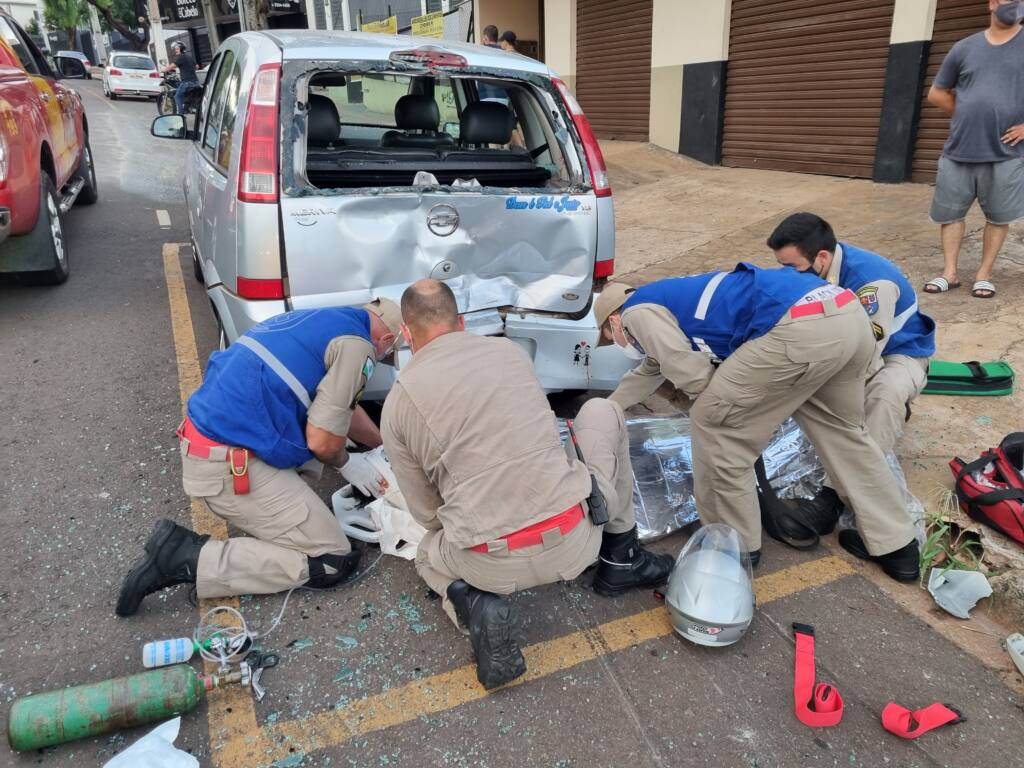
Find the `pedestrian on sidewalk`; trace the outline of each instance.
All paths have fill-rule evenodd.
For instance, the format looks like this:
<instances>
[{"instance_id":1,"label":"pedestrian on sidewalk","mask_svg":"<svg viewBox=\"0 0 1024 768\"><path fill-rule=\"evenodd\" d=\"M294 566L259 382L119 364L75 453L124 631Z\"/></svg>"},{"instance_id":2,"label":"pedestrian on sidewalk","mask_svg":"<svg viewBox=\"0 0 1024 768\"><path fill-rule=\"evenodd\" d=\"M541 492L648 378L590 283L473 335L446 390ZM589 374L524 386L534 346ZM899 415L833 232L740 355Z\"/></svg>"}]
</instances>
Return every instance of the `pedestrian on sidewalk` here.
<instances>
[{"instance_id":1,"label":"pedestrian on sidewalk","mask_svg":"<svg viewBox=\"0 0 1024 768\"><path fill-rule=\"evenodd\" d=\"M498 44L499 34L498 28L494 25L487 25L482 32L482 45L487 47L498 48L502 47Z\"/></svg>"},{"instance_id":2,"label":"pedestrian on sidewalk","mask_svg":"<svg viewBox=\"0 0 1024 768\"><path fill-rule=\"evenodd\" d=\"M991 273L1011 223L1024 216L1024 49L1024 34L1020 34L1024 3L1020 0L988 0L990 27L957 42L947 54L928 93L929 102L953 118L939 164L930 218L940 225L945 268L942 275L925 283L927 293L941 293L960 286L958 262L968 208L977 199L986 220L983 236L981 261L971 290L974 297L988 299L996 295Z\"/></svg>"},{"instance_id":3,"label":"pedestrian on sidewalk","mask_svg":"<svg viewBox=\"0 0 1024 768\"><path fill-rule=\"evenodd\" d=\"M347 453L346 438L370 448L381 445L380 431L358 403L377 363L391 355L400 339L401 314L397 304L382 298L362 308L332 308L286 312L255 326L223 351L212 354L202 386L189 398L186 417L179 428L184 491L203 502L217 515L249 536L216 541L165 519L160 521L146 542L144 555L124 579L116 608L118 616L133 615L146 595L177 584L194 583L200 599L247 594L270 594L303 585L324 588L340 585L353 574L359 559L327 505L303 478L319 476L323 463L336 467L347 481L366 494L378 495L386 482L363 453Z\"/></svg>"},{"instance_id":4,"label":"pedestrian on sidewalk","mask_svg":"<svg viewBox=\"0 0 1024 768\"><path fill-rule=\"evenodd\" d=\"M575 577L600 558L594 581L595 591L606 596L665 582L674 564L672 556L652 554L639 545L632 501L632 471L622 408L604 399L589 400L580 411L575 426L585 465L563 447L554 416L527 355L513 341L466 333L451 289L441 282L424 278L408 288L402 296L403 331L413 353L384 402L381 425L385 450L411 515L429 531L419 545L414 566L427 585L442 598L445 611L460 630L469 635L476 658L478 680L489 689L510 681L526 672L515 604L502 595ZM591 472L606 500L608 523L593 523L587 501L592 491Z\"/></svg>"},{"instance_id":5,"label":"pedestrian on sidewalk","mask_svg":"<svg viewBox=\"0 0 1024 768\"><path fill-rule=\"evenodd\" d=\"M828 474L855 513L857 529L840 532L839 543L858 558L874 560L891 578L909 582L919 577L918 546L911 517L882 451L864 428L865 380L876 349L869 321L852 291L828 284L816 275L789 268L763 269L741 262L734 270L661 280L635 289L620 283L608 283L595 304L595 317L601 332L601 344L614 343L642 363L625 376L610 398L626 409L655 391L666 378L695 401L690 413L695 500L703 523L726 523L738 531L755 566L760 560L762 529L753 466L777 427L791 415L811 441Z\"/></svg>"},{"instance_id":6,"label":"pedestrian on sidewalk","mask_svg":"<svg viewBox=\"0 0 1024 768\"><path fill-rule=\"evenodd\" d=\"M935 351L935 321L919 310L916 294L910 282L897 266L880 255L837 240L829 223L813 213L802 212L790 215L777 226L766 241L779 263L802 272L812 272L831 284L854 291L870 321L875 338L874 355L868 374L865 391L865 421L868 432L885 454L894 451L905 422L910 418L911 404L926 384L929 361ZM831 530L844 506L834 489L827 484L814 499L799 504L805 517Z\"/></svg>"},{"instance_id":7,"label":"pedestrian on sidewalk","mask_svg":"<svg viewBox=\"0 0 1024 768\"><path fill-rule=\"evenodd\" d=\"M499 45L504 51L516 53L517 51L516 45L517 41L517 37L516 33L510 30L507 30L500 35Z\"/></svg>"}]
</instances>

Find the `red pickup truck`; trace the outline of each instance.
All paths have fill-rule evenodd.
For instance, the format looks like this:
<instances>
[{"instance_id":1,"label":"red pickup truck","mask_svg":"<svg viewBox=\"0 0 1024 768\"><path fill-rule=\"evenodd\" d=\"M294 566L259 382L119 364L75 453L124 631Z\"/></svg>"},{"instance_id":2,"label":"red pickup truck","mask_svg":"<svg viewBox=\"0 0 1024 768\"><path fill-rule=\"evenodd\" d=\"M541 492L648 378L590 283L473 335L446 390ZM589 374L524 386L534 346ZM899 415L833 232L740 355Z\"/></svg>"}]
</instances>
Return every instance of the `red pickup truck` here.
<instances>
[{"instance_id":1,"label":"red pickup truck","mask_svg":"<svg viewBox=\"0 0 1024 768\"><path fill-rule=\"evenodd\" d=\"M59 57L48 60L7 13L0 9L0 272L16 272L24 282L53 285L65 282L69 274L68 249L62 218L74 203L91 204L97 200L97 185L88 136L88 124L80 94L64 85L66 79L84 79L87 73L80 59Z\"/></svg>"}]
</instances>

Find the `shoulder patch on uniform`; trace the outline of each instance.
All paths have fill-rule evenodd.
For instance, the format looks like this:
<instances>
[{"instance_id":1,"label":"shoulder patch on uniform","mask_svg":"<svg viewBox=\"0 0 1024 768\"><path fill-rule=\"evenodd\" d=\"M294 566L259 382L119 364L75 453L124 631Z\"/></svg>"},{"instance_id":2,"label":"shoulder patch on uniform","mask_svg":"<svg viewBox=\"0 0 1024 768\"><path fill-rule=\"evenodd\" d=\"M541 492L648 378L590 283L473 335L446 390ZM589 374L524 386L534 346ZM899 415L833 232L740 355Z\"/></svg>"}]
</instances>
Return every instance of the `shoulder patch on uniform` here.
<instances>
[{"instance_id":1,"label":"shoulder patch on uniform","mask_svg":"<svg viewBox=\"0 0 1024 768\"><path fill-rule=\"evenodd\" d=\"M861 288L856 292L864 309L869 316L877 313L879 307L877 294L878 290L876 286L870 285Z\"/></svg>"},{"instance_id":2,"label":"shoulder patch on uniform","mask_svg":"<svg viewBox=\"0 0 1024 768\"><path fill-rule=\"evenodd\" d=\"M361 400L366 388L368 382L372 376L375 369L375 362L373 358L368 356L365 360L362 367L361 372L363 379L361 386L356 394L350 407L354 408Z\"/></svg>"},{"instance_id":3,"label":"shoulder patch on uniform","mask_svg":"<svg viewBox=\"0 0 1024 768\"><path fill-rule=\"evenodd\" d=\"M876 341L880 341L884 338L885 334L884 330L879 324L872 322L871 327Z\"/></svg>"}]
</instances>

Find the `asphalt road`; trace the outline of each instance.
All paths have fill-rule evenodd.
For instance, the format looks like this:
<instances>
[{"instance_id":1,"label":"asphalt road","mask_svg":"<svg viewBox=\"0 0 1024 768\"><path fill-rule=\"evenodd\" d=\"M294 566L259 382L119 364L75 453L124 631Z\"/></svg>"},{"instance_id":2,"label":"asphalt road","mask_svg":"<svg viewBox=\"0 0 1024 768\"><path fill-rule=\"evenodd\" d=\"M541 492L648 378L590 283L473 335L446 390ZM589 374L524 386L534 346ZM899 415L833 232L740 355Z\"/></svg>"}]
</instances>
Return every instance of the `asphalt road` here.
<instances>
[{"instance_id":1,"label":"asphalt road","mask_svg":"<svg viewBox=\"0 0 1024 768\"><path fill-rule=\"evenodd\" d=\"M747 638L727 649L700 649L670 635L659 600L649 592L606 601L593 595L588 578L523 593L530 673L522 684L487 695L474 683L471 652L404 561L385 557L354 585L328 594L297 592L265 646L281 652L281 665L265 674L266 700L216 696L184 719L178 745L196 755L202 766L570 766L1022 766L1021 680L970 653L969 633L995 631L977 621L964 631L931 612L916 586L894 588L827 548L803 554L768 544L758 575L759 609ZM165 245L188 242L180 183L185 144L150 138L151 102L105 101L95 80L80 86L86 100L100 185L100 203L73 209L67 219L72 278L59 288L27 288L8 281L0 287L0 398L7 426L0 443L0 541L0 709L28 693L137 672L146 640L190 635L199 615L183 588L148 598L138 616L121 620L112 613L119 584L155 521L165 515L189 524L192 510L181 489L175 427L180 419L179 372L163 256ZM836 684L848 709L839 727L813 730L797 723L792 711L793 620L818 627L818 679ZM893 699L915 710L939 699L960 707L968 721L907 743L881 730L878 712ZM1 765L98 766L145 732L140 729L20 756L0 748ZM203 291L191 278L187 249L178 252L200 362L216 344L216 331ZM282 605L282 597L241 598L241 609L254 625L265 628ZM674 553L683 545L677 536L656 545ZM171 225L162 229L156 211L166 211Z\"/></svg>"}]
</instances>

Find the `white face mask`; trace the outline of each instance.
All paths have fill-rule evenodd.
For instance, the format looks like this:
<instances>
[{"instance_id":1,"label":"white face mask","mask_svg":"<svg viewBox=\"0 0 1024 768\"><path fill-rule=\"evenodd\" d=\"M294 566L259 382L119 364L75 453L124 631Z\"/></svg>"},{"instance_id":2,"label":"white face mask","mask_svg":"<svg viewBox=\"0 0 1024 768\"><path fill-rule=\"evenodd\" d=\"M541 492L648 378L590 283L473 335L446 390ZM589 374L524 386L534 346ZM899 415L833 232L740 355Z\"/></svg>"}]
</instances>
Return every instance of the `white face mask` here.
<instances>
[{"instance_id":1,"label":"white face mask","mask_svg":"<svg viewBox=\"0 0 1024 768\"><path fill-rule=\"evenodd\" d=\"M625 355L628 359L640 361L646 359L646 354L632 345L633 344L628 344L624 347L620 347Z\"/></svg>"},{"instance_id":2,"label":"white face mask","mask_svg":"<svg viewBox=\"0 0 1024 768\"><path fill-rule=\"evenodd\" d=\"M624 330L619 327L618 331L626 342L625 345L619 345L616 339L615 344L620 348L628 359L640 361L646 359L646 353L638 344L629 340Z\"/></svg>"}]
</instances>

